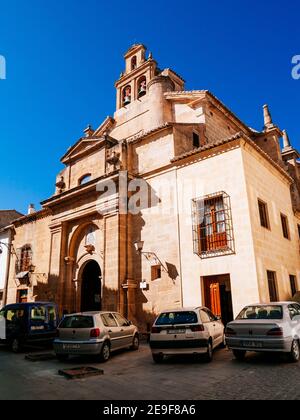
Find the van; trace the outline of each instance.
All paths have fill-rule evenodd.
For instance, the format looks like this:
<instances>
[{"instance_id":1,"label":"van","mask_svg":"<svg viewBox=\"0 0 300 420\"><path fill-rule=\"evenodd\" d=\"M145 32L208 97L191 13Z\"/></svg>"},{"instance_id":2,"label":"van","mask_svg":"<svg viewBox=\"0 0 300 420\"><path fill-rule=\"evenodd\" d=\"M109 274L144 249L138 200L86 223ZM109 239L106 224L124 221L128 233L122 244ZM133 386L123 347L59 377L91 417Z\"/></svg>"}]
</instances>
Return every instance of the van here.
<instances>
[{"instance_id":1,"label":"van","mask_svg":"<svg viewBox=\"0 0 300 420\"><path fill-rule=\"evenodd\" d=\"M57 305L53 303L37 302L32 303L22 303L7 305L0 312L0 322L6 327L2 329L6 332L0 336L0 344L5 344L10 346L13 352L20 352L25 345L29 345L35 343L51 343L56 336L59 322L59 318Z\"/></svg>"}]
</instances>

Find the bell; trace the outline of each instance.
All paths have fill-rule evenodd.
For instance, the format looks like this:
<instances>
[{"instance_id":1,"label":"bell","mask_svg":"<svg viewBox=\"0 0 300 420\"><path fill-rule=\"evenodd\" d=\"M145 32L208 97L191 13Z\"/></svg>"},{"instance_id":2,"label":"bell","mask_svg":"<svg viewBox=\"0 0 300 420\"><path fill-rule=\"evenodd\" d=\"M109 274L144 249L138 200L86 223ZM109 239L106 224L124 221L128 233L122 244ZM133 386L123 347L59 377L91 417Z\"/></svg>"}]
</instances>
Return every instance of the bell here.
<instances>
[{"instance_id":1,"label":"bell","mask_svg":"<svg viewBox=\"0 0 300 420\"><path fill-rule=\"evenodd\" d=\"M145 85L144 84L140 86L139 93L139 97L141 97L145 95L146 95L147 90Z\"/></svg>"},{"instance_id":2,"label":"bell","mask_svg":"<svg viewBox=\"0 0 300 420\"><path fill-rule=\"evenodd\" d=\"M127 105L131 103L131 97L129 96L125 96L124 99L124 105Z\"/></svg>"}]
</instances>

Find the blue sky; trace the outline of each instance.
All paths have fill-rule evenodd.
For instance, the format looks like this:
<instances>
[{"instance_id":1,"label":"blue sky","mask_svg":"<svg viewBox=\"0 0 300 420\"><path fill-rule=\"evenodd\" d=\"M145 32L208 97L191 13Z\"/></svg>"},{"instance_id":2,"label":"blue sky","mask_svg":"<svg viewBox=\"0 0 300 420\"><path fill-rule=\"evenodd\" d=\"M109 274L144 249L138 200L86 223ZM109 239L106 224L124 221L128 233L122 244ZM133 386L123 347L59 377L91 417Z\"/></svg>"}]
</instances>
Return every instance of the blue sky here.
<instances>
[{"instance_id":1,"label":"blue sky","mask_svg":"<svg viewBox=\"0 0 300 420\"><path fill-rule=\"evenodd\" d=\"M186 89L209 89L248 124L257 129L263 128L262 105L269 103L274 120L282 129L287 128L294 145L300 148L300 81L291 79L292 57L300 54L299 0L275 1L217 0L213 2L198 0L175 1L157 0L150 2L137 1L67 0L12 0L8 1L0 0L0 55L5 56L7 67L7 80L0 80L0 136L1 154L0 209L14 208L25 213L28 203L36 204L53 194L56 173L62 168L59 157L78 139L89 122L96 128L107 115L113 114L115 107L115 83L124 67L123 54L133 43L140 42L148 46L161 67L171 67L186 79Z\"/></svg>"}]
</instances>

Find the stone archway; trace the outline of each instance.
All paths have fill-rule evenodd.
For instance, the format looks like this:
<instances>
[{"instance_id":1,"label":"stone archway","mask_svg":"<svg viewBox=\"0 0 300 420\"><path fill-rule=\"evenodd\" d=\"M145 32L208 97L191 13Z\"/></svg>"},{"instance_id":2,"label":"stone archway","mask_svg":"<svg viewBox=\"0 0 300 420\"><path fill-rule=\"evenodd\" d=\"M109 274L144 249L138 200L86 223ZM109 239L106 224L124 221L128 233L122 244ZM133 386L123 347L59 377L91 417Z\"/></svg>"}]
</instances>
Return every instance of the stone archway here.
<instances>
[{"instance_id":1,"label":"stone archway","mask_svg":"<svg viewBox=\"0 0 300 420\"><path fill-rule=\"evenodd\" d=\"M102 294L101 273L101 269L98 263L94 260L89 260L85 265L82 271L81 276L81 312L96 311L100 311L102 308Z\"/></svg>"}]
</instances>

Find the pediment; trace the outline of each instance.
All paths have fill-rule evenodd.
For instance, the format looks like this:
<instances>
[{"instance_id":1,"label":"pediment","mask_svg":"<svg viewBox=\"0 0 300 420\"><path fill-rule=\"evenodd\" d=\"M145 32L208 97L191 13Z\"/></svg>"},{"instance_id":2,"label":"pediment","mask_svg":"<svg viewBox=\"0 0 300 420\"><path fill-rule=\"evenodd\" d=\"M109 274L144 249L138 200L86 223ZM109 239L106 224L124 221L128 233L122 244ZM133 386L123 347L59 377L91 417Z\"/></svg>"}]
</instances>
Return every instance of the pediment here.
<instances>
[{"instance_id":1,"label":"pediment","mask_svg":"<svg viewBox=\"0 0 300 420\"><path fill-rule=\"evenodd\" d=\"M94 150L104 146L106 139L102 137L98 138L93 137L91 138L82 138L72 147L71 147L61 160L64 163L68 163L68 162L76 160L80 158L84 155L86 155L93 152Z\"/></svg>"},{"instance_id":2,"label":"pediment","mask_svg":"<svg viewBox=\"0 0 300 420\"><path fill-rule=\"evenodd\" d=\"M96 137L102 136L109 133L112 129L115 123L115 121L112 117L108 116L104 121L95 131L93 135L94 136L98 136Z\"/></svg>"},{"instance_id":3,"label":"pediment","mask_svg":"<svg viewBox=\"0 0 300 420\"><path fill-rule=\"evenodd\" d=\"M73 146L69 148L66 154L62 157L61 161L65 164L69 162L80 158L84 155L88 154L98 148L103 147L106 141L114 142L114 140L109 138L109 133L112 129L116 121L111 117L107 117L101 125L95 130L90 137L84 137L78 140Z\"/></svg>"}]
</instances>

